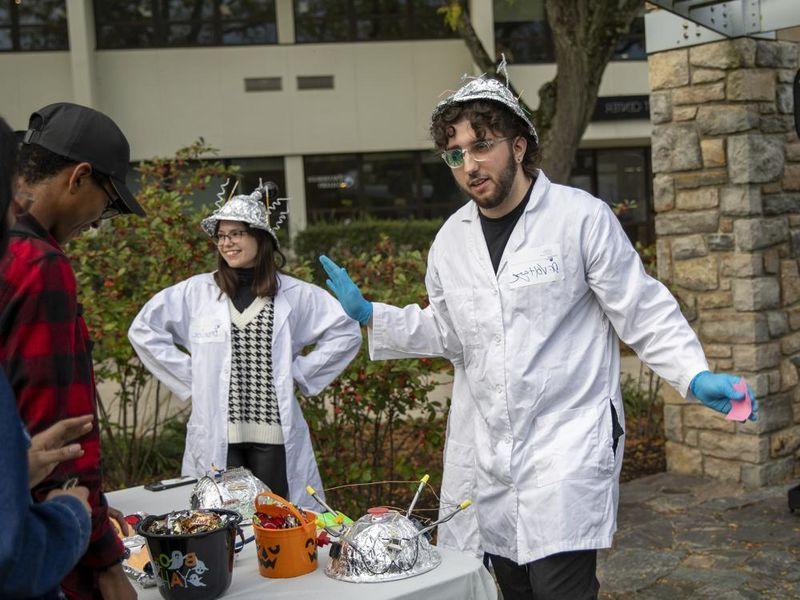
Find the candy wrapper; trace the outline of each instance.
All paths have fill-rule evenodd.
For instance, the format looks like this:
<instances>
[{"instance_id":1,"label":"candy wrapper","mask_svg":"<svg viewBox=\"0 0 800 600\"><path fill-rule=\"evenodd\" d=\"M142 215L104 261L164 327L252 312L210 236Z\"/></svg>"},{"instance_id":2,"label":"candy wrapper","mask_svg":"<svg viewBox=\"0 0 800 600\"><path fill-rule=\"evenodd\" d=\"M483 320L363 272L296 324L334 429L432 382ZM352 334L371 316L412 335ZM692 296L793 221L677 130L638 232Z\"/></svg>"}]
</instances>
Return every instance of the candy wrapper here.
<instances>
[{"instance_id":1,"label":"candy wrapper","mask_svg":"<svg viewBox=\"0 0 800 600\"><path fill-rule=\"evenodd\" d=\"M253 524L255 524L266 529L288 529L300 526L301 524L297 518L291 515L281 516L271 516L265 513L260 512L253 514Z\"/></svg>"},{"instance_id":2,"label":"candy wrapper","mask_svg":"<svg viewBox=\"0 0 800 600\"><path fill-rule=\"evenodd\" d=\"M191 535L210 532L228 526L228 521L225 515L221 515L213 512L200 510L184 510L172 512L160 519L155 520L147 526L146 532L155 535Z\"/></svg>"},{"instance_id":3,"label":"candy wrapper","mask_svg":"<svg viewBox=\"0 0 800 600\"><path fill-rule=\"evenodd\" d=\"M123 570L128 577L144 588L155 587L157 584L150 561L150 556L144 537L137 535L127 537L122 540L128 554L122 564Z\"/></svg>"},{"instance_id":4,"label":"candy wrapper","mask_svg":"<svg viewBox=\"0 0 800 600\"><path fill-rule=\"evenodd\" d=\"M155 587L156 582L150 562L150 557L145 539L141 536L134 533L136 527L147 515L139 512L124 516L124 520L127 526L127 531L122 530L116 519L110 520L118 536L121 540L126 550L126 556L122 563L122 567L127 576L143 588Z\"/></svg>"}]
</instances>

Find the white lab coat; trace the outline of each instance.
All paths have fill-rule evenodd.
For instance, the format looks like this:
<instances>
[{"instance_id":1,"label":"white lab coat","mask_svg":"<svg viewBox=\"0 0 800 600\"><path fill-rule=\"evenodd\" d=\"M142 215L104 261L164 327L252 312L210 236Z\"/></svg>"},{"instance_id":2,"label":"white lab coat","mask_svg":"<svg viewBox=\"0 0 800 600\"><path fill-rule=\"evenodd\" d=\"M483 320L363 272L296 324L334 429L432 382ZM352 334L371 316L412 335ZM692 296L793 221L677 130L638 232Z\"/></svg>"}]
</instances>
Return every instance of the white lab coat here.
<instances>
[{"instance_id":1,"label":"white lab coat","mask_svg":"<svg viewBox=\"0 0 800 600\"><path fill-rule=\"evenodd\" d=\"M495 276L475 203L469 202L449 218L438 233L430 251L426 280L431 310L413 305L401 308L375 303L370 338L370 352L373 360L439 354L455 360L463 354L468 384L475 411L473 447L476 473L475 498L481 543L485 551L524 564L559 552L610 547L615 528L624 435L613 453L611 404L624 427L624 415L620 389L619 337L635 350L642 360L685 396L692 377L708 367L700 343L664 285L646 275L639 257L607 204L580 190L553 184L540 171L527 206L513 230Z\"/></svg>"},{"instance_id":2,"label":"white lab coat","mask_svg":"<svg viewBox=\"0 0 800 600\"><path fill-rule=\"evenodd\" d=\"M192 410L188 425L182 472L184 476L203 476L214 466L223 467L227 464L227 419L231 361L231 320L227 295L222 295L210 272L192 277L160 292L148 301L134 320L128 332L130 341L145 366L181 400L192 398ZM317 503L305 492L306 485L322 488L308 427L294 393L294 385L305 395L316 395L336 378L357 353L361 342L361 332L357 323L345 315L338 301L321 288L279 273L279 289L274 299L274 326L272 344L273 373L285 446L290 501L301 506L318 509ZM300 355L303 348L315 344L315 349L307 355ZM190 354L183 353L175 344L185 347Z\"/></svg>"}]
</instances>

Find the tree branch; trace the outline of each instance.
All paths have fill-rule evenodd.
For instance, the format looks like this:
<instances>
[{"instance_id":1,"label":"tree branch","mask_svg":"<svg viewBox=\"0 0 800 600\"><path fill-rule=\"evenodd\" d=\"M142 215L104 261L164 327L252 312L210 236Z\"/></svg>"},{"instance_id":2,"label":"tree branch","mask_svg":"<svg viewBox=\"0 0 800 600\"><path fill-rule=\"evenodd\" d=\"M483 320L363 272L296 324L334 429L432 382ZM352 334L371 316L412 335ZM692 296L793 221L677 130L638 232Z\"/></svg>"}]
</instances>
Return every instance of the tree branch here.
<instances>
[{"instance_id":1,"label":"tree branch","mask_svg":"<svg viewBox=\"0 0 800 600\"><path fill-rule=\"evenodd\" d=\"M464 41L475 63L482 72L493 77L497 77L497 62L489 55L474 29L468 14L466 11L461 11L458 21L457 31ZM508 87L517 98L524 111L530 115L534 113L521 97L519 92L515 89L511 81L508 81Z\"/></svg>"}]
</instances>

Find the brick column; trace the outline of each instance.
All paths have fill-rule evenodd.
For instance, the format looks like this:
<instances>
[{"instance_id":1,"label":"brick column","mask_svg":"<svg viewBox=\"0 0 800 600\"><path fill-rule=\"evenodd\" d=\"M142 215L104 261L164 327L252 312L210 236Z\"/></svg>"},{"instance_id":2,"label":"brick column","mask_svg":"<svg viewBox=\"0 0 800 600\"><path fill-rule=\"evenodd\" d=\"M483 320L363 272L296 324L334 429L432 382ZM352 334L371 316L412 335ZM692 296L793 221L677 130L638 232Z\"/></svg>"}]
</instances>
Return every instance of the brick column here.
<instances>
[{"instance_id":1,"label":"brick column","mask_svg":"<svg viewBox=\"0 0 800 600\"><path fill-rule=\"evenodd\" d=\"M699 334L713 370L746 375L760 402L759 421L745 424L733 423L697 404L687 403L670 389L664 398L668 470L736 481L752 487L774 483L800 473L800 392L797 369L800 364L800 279L797 259L800 255L800 142L794 132L791 84L798 67L798 44L743 38L650 55L652 146L659 278L669 286L682 303L684 312Z\"/></svg>"}]
</instances>

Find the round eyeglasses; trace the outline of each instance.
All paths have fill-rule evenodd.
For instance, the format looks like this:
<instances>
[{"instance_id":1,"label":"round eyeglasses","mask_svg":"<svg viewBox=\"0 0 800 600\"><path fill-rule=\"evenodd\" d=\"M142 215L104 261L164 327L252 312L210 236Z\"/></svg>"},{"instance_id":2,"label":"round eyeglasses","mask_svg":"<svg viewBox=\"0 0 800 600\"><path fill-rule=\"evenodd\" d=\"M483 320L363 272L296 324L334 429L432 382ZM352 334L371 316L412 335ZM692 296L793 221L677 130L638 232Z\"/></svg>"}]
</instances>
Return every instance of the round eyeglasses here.
<instances>
[{"instance_id":1,"label":"round eyeglasses","mask_svg":"<svg viewBox=\"0 0 800 600\"><path fill-rule=\"evenodd\" d=\"M491 152L497 143L514 139L513 137L505 137L496 139L482 139L477 141L470 145L468 149L455 148L443 151L441 156L447 165L452 169L461 168L464 164L465 158L468 153L474 161L479 162L487 160Z\"/></svg>"},{"instance_id":2,"label":"round eyeglasses","mask_svg":"<svg viewBox=\"0 0 800 600\"><path fill-rule=\"evenodd\" d=\"M248 235L248 231L244 230L235 230L228 233L229 234L219 233L212 236L213 241L218 245L221 245L227 241L234 243L239 242L244 236Z\"/></svg>"}]
</instances>

